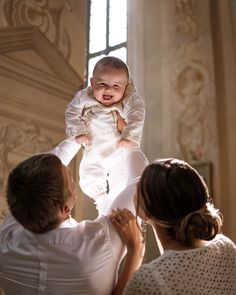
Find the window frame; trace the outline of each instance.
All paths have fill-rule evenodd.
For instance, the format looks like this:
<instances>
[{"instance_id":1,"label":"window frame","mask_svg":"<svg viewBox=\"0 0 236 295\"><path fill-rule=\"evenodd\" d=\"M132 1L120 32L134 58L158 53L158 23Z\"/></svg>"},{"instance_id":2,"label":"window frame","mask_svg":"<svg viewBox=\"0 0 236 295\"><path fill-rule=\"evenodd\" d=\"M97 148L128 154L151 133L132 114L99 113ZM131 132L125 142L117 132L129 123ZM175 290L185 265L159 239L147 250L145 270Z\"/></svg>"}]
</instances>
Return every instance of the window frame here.
<instances>
[{"instance_id":1,"label":"window frame","mask_svg":"<svg viewBox=\"0 0 236 295\"><path fill-rule=\"evenodd\" d=\"M92 58L102 55L109 55L109 53L115 50L123 48L126 48L126 52L127 50L127 37L125 42L119 43L113 46L110 46L109 43L109 18L110 14L109 12L110 0L106 0L106 48L102 50L92 53L89 52L90 31L90 20L91 4L91 0L88 1L87 14L87 54L86 71L86 75L85 84L88 85L89 65L89 60ZM127 61L127 56L126 58L126 63Z\"/></svg>"}]
</instances>

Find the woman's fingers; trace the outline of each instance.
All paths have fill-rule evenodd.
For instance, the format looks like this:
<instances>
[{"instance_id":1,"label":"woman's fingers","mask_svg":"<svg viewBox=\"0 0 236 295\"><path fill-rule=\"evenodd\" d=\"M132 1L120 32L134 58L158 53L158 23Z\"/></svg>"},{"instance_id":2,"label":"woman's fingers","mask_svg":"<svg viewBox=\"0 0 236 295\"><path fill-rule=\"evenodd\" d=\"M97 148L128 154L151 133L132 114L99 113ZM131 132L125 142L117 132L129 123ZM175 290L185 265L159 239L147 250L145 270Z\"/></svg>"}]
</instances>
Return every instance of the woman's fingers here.
<instances>
[{"instance_id":1,"label":"woman's fingers","mask_svg":"<svg viewBox=\"0 0 236 295\"><path fill-rule=\"evenodd\" d=\"M111 222L115 225L119 227L123 227L130 222L135 222L136 224L136 219L134 215L127 209L122 210L118 209L117 210L113 210L109 217L110 217Z\"/></svg>"},{"instance_id":2,"label":"woman's fingers","mask_svg":"<svg viewBox=\"0 0 236 295\"><path fill-rule=\"evenodd\" d=\"M139 244L143 241L143 237L141 229L137 222L136 217L127 209L122 210L118 209L117 210L113 210L110 216L110 219L112 223L118 232L120 234L121 238L128 248L133 249L139 247Z\"/></svg>"}]
</instances>

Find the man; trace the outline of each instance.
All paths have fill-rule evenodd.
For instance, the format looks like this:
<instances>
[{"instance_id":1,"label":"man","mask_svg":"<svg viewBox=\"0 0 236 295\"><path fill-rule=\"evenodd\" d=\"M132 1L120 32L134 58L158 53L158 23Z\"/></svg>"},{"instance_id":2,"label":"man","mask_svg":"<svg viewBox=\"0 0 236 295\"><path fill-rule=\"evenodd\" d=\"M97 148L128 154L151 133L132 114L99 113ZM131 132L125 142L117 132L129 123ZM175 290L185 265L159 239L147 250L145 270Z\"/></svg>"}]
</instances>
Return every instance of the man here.
<instances>
[{"instance_id":1,"label":"man","mask_svg":"<svg viewBox=\"0 0 236 295\"><path fill-rule=\"evenodd\" d=\"M77 145L68 141L60 143L60 149L56 148L49 154L38 154L27 159L15 167L9 175L7 187L7 200L11 214L5 220L0 227L0 286L7 295L28 295L39 294L50 295L91 294L111 294L116 282L119 265L125 253L125 248L118 234L107 216L102 216L93 221L83 221L79 223L71 217L70 213L76 203L76 188L70 171L63 163L68 164L73 155L72 150L76 153ZM126 188L117 198L107 212L107 214L114 208L119 207L124 208L126 207L134 211L133 198L138 178L147 164L147 160L140 150L126 150L127 162L131 163Z\"/></svg>"}]
</instances>

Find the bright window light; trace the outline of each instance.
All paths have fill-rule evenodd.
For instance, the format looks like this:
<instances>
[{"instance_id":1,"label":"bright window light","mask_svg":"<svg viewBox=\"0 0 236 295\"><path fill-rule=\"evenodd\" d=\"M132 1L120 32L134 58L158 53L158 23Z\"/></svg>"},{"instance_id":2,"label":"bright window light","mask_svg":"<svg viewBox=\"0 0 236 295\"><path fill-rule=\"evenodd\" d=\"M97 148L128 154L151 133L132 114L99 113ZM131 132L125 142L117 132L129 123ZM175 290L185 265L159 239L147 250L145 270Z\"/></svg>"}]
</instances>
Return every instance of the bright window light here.
<instances>
[{"instance_id":1,"label":"bright window light","mask_svg":"<svg viewBox=\"0 0 236 295\"><path fill-rule=\"evenodd\" d=\"M127 0L90 0L90 5L89 9L90 13L89 28L89 40L88 61L87 80L88 83L91 77L94 66L98 60L107 55L112 55L117 57L121 59L125 62L127 61Z\"/></svg>"},{"instance_id":2,"label":"bright window light","mask_svg":"<svg viewBox=\"0 0 236 295\"><path fill-rule=\"evenodd\" d=\"M94 67L98 60L99 60L106 55L99 55L94 57L89 59L88 70L89 75L88 76L88 82L92 76L93 71Z\"/></svg>"},{"instance_id":3,"label":"bright window light","mask_svg":"<svg viewBox=\"0 0 236 295\"><path fill-rule=\"evenodd\" d=\"M94 53L98 51L104 50L106 47L106 10L107 0L92 0L91 2L90 15L90 24L89 53Z\"/></svg>"},{"instance_id":4,"label":"bright window light","mask_svg":"<svg viewBox=\"0 0 236 295\"><path fill-rule=\"evenodd\" d=\"M122 48L111 51L109 53L110 56L114 56L121 59L122 60L126 62L127 56L127 49L124 47L122 47Z\"/></svg>"},{"instance_id":5,"label":"bright window light","mask_svg":"<svg viewBox=\"0 0 236 295\"><path fill-rule=\"evenodd\" d=\"M112 46L117 45L115 44L126 42L127 38L127 5L126 0L110 0L110 4L109 25L109 45Z\"/></svg>"}]
</instances>

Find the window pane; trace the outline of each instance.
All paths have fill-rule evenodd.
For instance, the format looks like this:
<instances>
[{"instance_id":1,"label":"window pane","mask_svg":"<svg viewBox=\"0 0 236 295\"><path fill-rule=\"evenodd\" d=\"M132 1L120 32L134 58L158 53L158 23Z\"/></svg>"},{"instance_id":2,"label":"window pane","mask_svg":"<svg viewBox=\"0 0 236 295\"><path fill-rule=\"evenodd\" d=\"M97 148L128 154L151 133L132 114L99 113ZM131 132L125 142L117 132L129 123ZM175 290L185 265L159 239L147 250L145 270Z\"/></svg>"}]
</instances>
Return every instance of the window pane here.
<instances>
[{"instance_id":1,"label":"window pane","mask_svg":"<svg viewBox=\"0 0 236 295\"><path fill-rule=\"evenodd\" d=\"M116 50L110 51L109 55L111 56L115 56L115 57L119 58L126 63L127 61L127 51L126 47L122 47L122 48Z\"/></svg>"},{"instance_id":2,"label":"window pane","mask_svg":"<svg viewBox=\"0 0 236 295\"><path fill-rule=\"evenodd\" d=\"M90 59L89 58L88 73L88 84L91 82L89 81L92 76L93 71L94 67L98 60L99 60L106 55L100 55L95 57Z\"/></svg>"},{"instance_id":3,"label":"window pane","mask_svg":"<svg viewBox=\"0 0 236 295\"><path fill-rule=\"evenodd\" d=\"M106 0L92 0L91 2L90 17L90 32L89 49L89 53L93 53L97 51L104 50L106 47Z\"/></svg>"},{"instance_id":4,"label":"window pane","mask_svg":"<svg viewBox=\"0 0 236 295\"><path fill-rule=\"evenodd\" d=\"M109 46L113 46L120 43L126 42L127 38L127 0L118 0L120 1L114 0L110 0L110 5L109 9L110 13L109 18Z\"/></svg>"}]
</instances>

